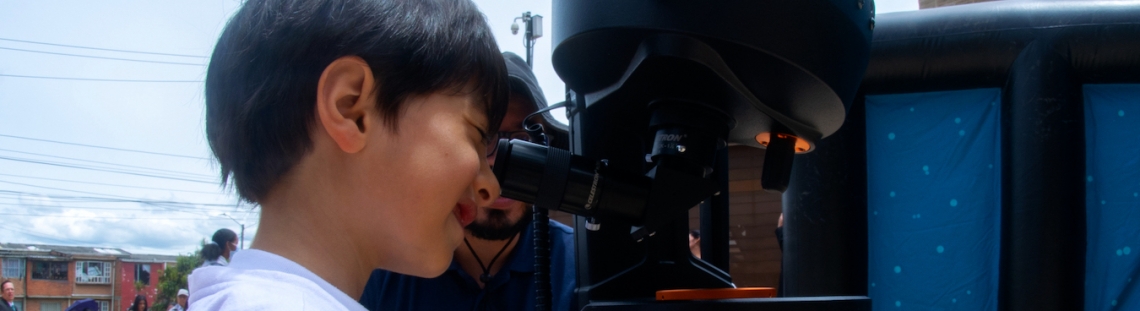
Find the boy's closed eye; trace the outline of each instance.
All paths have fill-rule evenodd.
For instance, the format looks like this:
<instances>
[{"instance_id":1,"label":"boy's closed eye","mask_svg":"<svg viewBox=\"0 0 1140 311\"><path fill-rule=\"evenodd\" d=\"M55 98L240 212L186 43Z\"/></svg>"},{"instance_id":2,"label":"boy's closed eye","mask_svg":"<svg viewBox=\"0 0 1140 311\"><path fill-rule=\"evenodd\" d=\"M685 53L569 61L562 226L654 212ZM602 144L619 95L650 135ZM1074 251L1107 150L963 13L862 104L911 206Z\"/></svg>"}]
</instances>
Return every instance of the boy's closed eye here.
<instances>
[{"instance_id":1,"label":"boy's closed eye","mask_svg":"<svg viewBox=\"0 0 1140 311\"><path fill-rule=\"evenodd\" d=\"M480 145L485 147L489 145L491 139L488 135L488 130L483 126L478 125L475 123L469 123L474 130L475 130L474 134L478 135L475 141Z\"/></svg>"},{"instance_id":2,"label":"boy's closed eye","mask_svg":"<svg viewBox=\"0 0 1140 311\"><path fill-rule=\"evenodd\" d=\"M478 133L480 138L480 141L485 144L488 142L489 138L487 133L488 131L476 125L472 125Z\"/></svg>"}]
</instances>

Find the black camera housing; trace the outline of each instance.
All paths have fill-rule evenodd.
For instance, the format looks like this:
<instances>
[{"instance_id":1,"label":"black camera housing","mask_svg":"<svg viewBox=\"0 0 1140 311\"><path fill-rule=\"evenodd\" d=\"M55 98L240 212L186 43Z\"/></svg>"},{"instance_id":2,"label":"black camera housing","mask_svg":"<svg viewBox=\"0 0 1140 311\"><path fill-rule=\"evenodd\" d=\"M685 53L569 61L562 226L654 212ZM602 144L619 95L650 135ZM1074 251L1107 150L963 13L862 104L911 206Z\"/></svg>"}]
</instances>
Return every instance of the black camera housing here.
<instances>
[{"instance_id":1,"label":"black camera housing","mask_svg":"<svg viewBox=\"0 0 1140 311\"><path fill-rule=\"evenodd\" d=\"M604 302L652 300L657 290L733 287L725 259L718 266L692 257L687 248L687 210L715 196L728 197L726 177L726 148L729 144L768 148L763 181L765 188L780 191L787 187L793 154L812 151L815 142L839 130L868 63L874 12L873 2L857 0L739 1L659 1L555 0L553 10L554 68L568 86L567 113L570 125L570 150L551 149L523 142L500 142L495 170L506 197L534 203L539 207L576 213L579 306L600 307ZM864 299L844 302L862 306Z\"/></svg>"}]
</instances>

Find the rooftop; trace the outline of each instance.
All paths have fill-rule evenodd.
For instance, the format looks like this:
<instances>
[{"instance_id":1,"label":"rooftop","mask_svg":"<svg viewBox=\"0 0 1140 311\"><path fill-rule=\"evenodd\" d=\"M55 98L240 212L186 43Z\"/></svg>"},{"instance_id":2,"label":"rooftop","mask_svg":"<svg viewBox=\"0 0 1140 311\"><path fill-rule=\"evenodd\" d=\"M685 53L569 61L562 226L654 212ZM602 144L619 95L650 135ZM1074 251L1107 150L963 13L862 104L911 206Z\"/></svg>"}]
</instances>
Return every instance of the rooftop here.
<instances>
[{"instance_id":1,"label":"rooftop","mask_svg":"<svg viewBox=\"0 0 1140 311\"><path fill-rule=\"evenodd\" d=\"M60 257L105 257L119 259L129 262L175 262L178 256L145 254L134 254L118 248L55 245L35 244L7 243L0 243L0 256L8 257L17 256L31 256L39 258L44 258L45 256Z\"/></svg>"}]
</instances>

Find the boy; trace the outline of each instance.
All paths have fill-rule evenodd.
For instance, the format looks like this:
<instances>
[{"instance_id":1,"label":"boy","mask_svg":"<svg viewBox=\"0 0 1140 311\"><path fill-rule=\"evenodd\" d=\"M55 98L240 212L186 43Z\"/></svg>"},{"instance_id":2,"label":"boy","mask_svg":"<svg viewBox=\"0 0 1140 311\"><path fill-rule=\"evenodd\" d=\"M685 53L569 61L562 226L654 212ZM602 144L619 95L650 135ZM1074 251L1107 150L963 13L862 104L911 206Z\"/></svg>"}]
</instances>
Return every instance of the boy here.
<instances>
[{"instance_id":1,"label":"boy","mask_svg":"<svg viewBox=\"0 0 1140 311\"><path fill-rule=\"evenodd\" d=\"M535 255L533 239L532 208L530 204L505 198L500 198L491 204L477 207L475 220L465 228L465 242L456 249L453 262L444 274L435 278L427 279L378 269L372 273L360 302L371 310L533 310L535 306ZM532 140L523 126L525 117L548 106L532 70L520 56L505 51L510 92L508 109L496 136L503 138ZM551 255L550 253L551 310L560 311L575 310L576 269L574 259L573 232L571 228L551 219L549 223ZM551 117L548 112L534 117L543 127L548 137L562 136L566 130L549 121ZM492 166L497 156L493 149L486 155ZM551 139L554 144L566 142ZM497 142L487 147L494 148Z\"/></svg>"},{"instance_id":2,"label":"boy","mask_svg":"<svg viewBox=\"0 0 1140 311\"><path fill-rule=\"evenodd\" d=\"M232 184L243 199L259 204L262 210L257 237L250 249L236 254L228 266L199 268L190 277L190 304L195 310L274 309L321 310L364 310L352 297L359 297L370 273L375 267L427 278L444 272L463 236L463 227L472 221L475 207L488 205L498 197L499 189L485 157L488 134L497 132L498 116L505 107L507 95L505 67L483 15L467 0L389 1L372 0L350 1L247 1L226 26L213 54L206 78L207 138L221 168L223 180Z\"/></svg>"}]
</instances>

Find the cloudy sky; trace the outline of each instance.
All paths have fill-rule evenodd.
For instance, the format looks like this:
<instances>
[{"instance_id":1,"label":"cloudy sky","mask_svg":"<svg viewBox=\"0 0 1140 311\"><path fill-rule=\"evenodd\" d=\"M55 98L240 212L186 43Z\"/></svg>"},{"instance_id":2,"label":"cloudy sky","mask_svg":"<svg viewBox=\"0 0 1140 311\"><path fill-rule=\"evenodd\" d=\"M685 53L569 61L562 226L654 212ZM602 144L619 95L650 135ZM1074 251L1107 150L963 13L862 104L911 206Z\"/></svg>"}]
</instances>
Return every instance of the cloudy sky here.
<instances>
[{"instance_id":1,"label":"cloudy sky","mask_svg":"<svg viewBox=\"0 0 1140 311\"><path fill-rule=\"evenodd\" d=\"M254 237L258 221L257 207L240 205L232 192L221 188L204 136L203 81L209 54L223 26L240 2L232 0L124 1L0 1L0 242L99 246L120 248L137 253L174 254L191 252L216 229L225 227L238 231L240 222L246 224L246 244ZM525 55L521 36L510 34L512 19L527 10L545 16L546 36L536 44L534 67L550 103L561 101L563 86L549 63L551 8L550 1L483 0L475 1L487 15L502 50ZM879 13L917 9L917 0L878 1Z\"/></svg>"}]
</instances>

